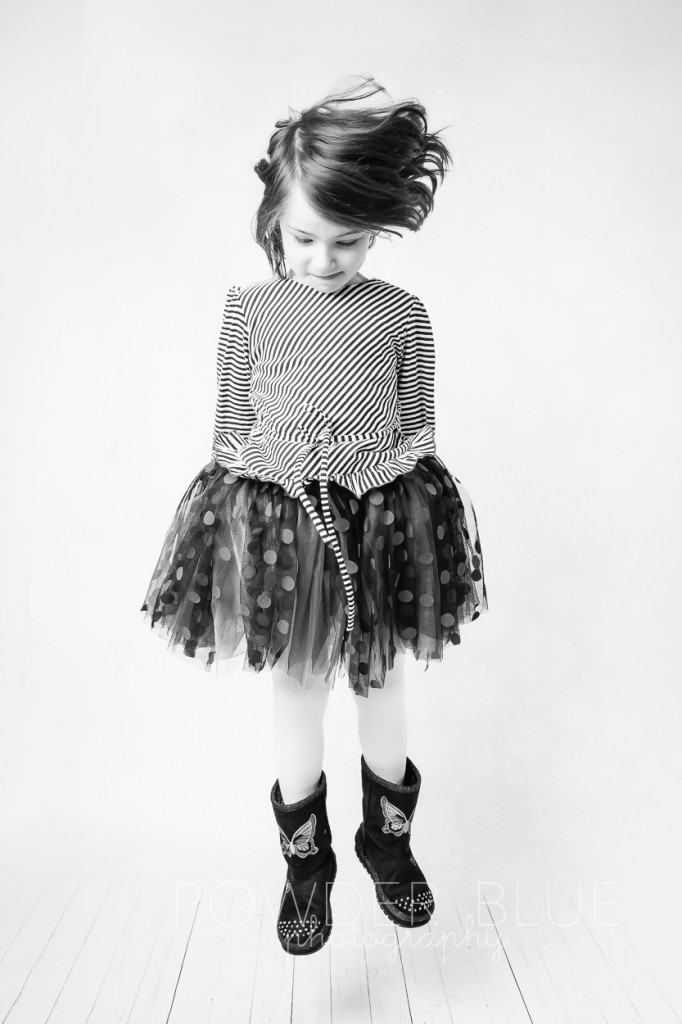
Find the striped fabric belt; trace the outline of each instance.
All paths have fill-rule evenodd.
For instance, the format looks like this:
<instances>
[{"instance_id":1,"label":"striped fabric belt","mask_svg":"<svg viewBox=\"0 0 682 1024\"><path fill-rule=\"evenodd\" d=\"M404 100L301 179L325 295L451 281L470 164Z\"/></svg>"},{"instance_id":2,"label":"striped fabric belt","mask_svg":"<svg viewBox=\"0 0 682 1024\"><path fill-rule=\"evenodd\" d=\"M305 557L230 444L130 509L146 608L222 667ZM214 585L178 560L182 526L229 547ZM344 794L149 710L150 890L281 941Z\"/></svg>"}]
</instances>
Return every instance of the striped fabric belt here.
<instances>
[{"instance_id":1,"label":"striped fabric belt","mask_svg":"<svg viewBox=\"0 0 682 1024\"><path fill-rule=\"evenodd\" d=\"M350 573L342 552L330 512L328 484L329 478L329 461L330 447L332 443L345 442L383 441L393 433L393 428L367 433L346 433L333 435L327 414L308 403L303 403L303 407L317 412L321 416L322 426L315 432L294 431L289 435L271 431L271 436L277 436L285 440L301 440L301 434L306 433L306 444L296 460L291 476L291 487L293 495L299 499L323 540L333 551L339 566L347 601L347 633L351 634L355 621L356 605ZM311 451L318 446L322 449L319 479L321 506L321 516L315 509L304 487L302 471L303 464Z\"/></svg>"}]
</instances>

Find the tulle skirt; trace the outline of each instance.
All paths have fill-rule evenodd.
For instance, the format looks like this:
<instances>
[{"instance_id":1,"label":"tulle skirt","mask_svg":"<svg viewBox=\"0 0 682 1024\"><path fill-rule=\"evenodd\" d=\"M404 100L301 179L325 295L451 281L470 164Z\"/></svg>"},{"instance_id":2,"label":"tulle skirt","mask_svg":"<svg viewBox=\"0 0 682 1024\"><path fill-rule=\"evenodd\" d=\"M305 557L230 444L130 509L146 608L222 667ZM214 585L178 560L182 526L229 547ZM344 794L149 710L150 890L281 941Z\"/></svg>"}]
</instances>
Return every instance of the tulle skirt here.
<instances>
[{"instance_id":1,"label":"tulle skirt","mask_svg":"<svg viewBox=\"0 0 682 1024\"><path fill-rule=\"evenodd\" d=\"M342 553L350 573L356 605L354 629L347 635L346 600L340 568L332 548L323 541L299 499L290 495L277 483L236 476L212 460L194 477L175 511L141 609L152 630L166 639L171 652L186 655L207 671L227 659L244 654L243 668L257 671L277 665L304 686L323 681L332 686L337 675L347 674L353 692L366 697L370 687L382 687L397 653L411 652L418 661L441 660L446 644L460 644L460 625L477 619L488 605L476 516L468 494L436 455L422 458L411 471L358 497L332 480L328 482L330 506ZM319 482L304 485L314 507L320 508Z\"/></svg>"}]
</instances>

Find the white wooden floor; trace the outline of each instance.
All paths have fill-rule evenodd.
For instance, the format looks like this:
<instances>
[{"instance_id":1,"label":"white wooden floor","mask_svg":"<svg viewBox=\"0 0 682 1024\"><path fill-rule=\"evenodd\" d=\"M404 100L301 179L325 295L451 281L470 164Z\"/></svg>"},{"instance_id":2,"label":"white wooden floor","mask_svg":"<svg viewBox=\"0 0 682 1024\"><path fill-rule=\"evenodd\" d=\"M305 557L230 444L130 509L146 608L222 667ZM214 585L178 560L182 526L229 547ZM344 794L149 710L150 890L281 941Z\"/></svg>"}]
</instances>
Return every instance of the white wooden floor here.
<instances>
[{"instance_id":1,"label":"white wooden floor","mask_svg":"<svg viewBox=\"0 0 682 1024\"><path fill-rule=\"evenodd\" d=\"M325 1022L363 1024L426 1022L505 1024L584 1022L591 1024L666 1024L681 1021L682 993L677 955L659 940L639 908L622 901L615 910L541 885L536 892L480 888L482 894L437 890L437 918L428 926L412 931L394 928L376 907L370 885L356 877L351 885L338 880L332 896L335 925L330 941L321 953L299 959L285 955L277 943L274 924L281 884L266 890L263 885L225 882L150 884L48 881L21 881L0 890L0 1021L12 1024L166 1024L215 1024L219 1022Z\"/></svg>"}]
</instances>

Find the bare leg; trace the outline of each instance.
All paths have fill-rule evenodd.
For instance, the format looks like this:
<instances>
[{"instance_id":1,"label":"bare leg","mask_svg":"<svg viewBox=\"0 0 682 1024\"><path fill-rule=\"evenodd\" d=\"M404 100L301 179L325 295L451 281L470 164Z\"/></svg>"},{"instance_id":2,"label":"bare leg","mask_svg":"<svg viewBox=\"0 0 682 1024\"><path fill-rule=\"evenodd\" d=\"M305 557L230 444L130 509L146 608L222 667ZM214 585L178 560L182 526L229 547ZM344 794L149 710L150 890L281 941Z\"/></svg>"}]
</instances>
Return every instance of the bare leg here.
<instances>
[{"instance_id":1,"label":"bare leg","mask_svg":"<svg viewBox=\"0 0 682 1024\"><path fill-rule=\"evenodd\" d=\"M283 801L287 804L296 802L311 794L319 783L322 767L324 748L323 721L330 694L330 688L322 683L306 688L275 665L272 669L274 709L274 750L276 770Z\"/></svg>"},{"instance_id":2,"label":"bare leg","mask_svg":"<svg viewBox=\"0 0 682 1024\"><path fill-rule=\"evenodd\" d=\"M407 752L407 718L405 698L405 655L396 653L393 669L387 673L384 688L370 688L368 697L356 696L355 703L358 716L358 734L363 755L368 766L379 777L398 784L403 784Z\"/></svg>"}]
</instances>

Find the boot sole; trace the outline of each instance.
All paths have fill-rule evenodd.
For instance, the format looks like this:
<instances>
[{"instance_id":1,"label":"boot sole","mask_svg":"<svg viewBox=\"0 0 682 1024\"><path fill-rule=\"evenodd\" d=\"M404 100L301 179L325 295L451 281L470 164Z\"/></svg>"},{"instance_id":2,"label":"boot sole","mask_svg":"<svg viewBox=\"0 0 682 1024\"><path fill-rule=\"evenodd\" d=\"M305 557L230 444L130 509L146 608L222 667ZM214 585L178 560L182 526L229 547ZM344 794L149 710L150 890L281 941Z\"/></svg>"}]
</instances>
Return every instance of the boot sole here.
<instances>
[{"instance_id":1,"label":"boot sole","mask_svg":"<svg viewBox=\"0 0 682 1024\"><path fill-rule=\"evenodd\" d=\"M361 850L359 845L356 841L355 846L356 856L371 878L375 886L377 901L384 914L396 925L409 928L419 927L429 922L433 914L433 910L420 915L412 914L406 914L396 909L392 903L386 901L384 892L380 881L373 867Z\"/></svg>"},{"instance_id":2,"label":"boot sole","mask_svg":"<svg viewBox=\"0 0 682 1024\"><path fill-rule=\"evenodd\" d=\"M283 950L290 955L299 956L310 955L321 950L328 940L331 934L333 924L331 906L331 892L337 873L337 866L335 862L333 873L327 883L328 887L329 905L329 909L328 920L325 924L323 929L316 934L309 944L303 945L294 944L290 945L279 941Z\"/></svg>"}]
</instances>

